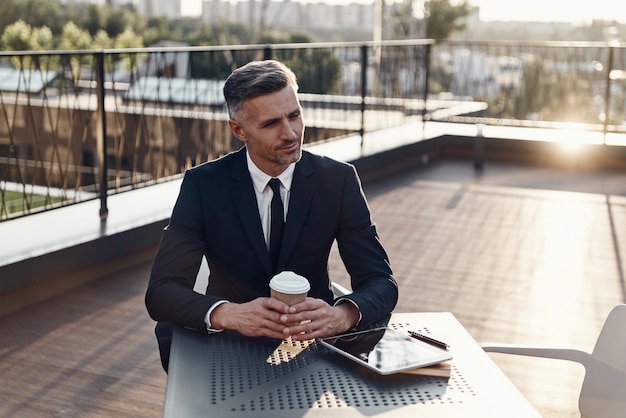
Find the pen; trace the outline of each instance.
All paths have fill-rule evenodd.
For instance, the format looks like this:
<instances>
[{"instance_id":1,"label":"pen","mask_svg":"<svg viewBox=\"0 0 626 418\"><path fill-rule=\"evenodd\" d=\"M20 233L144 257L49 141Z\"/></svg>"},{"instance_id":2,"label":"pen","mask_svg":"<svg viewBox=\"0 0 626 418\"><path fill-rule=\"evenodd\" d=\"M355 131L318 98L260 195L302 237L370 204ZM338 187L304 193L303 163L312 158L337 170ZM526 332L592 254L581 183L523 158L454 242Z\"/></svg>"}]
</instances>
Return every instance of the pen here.
<instances>
[{"instance_id":1,"label":"pen","mask_svg":"<svg viewBox=\"0 0 626 418\"><path fill-rule=\"evenodd\" d=\"M444 342L425 335L414 331L408 331L409 335L412 337L430 344L446 350L450 347L448 344Z\"/></svg>"}]
</instances>

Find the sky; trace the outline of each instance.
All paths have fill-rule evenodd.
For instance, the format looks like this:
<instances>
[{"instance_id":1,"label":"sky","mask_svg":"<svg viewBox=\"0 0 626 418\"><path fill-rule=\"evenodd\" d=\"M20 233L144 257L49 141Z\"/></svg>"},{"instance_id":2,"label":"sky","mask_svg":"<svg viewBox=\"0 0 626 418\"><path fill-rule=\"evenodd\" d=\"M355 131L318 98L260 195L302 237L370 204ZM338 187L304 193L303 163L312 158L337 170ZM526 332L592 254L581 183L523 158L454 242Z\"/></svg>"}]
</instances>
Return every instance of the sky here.
<instances>
[{"instance_id":1,"label":"sky","mask_svg":"<svg viewBox=\"0 0 626 418\"><path fill-rule=\"evenodd\" d=\"M577 24L590 23L593 19L614 20L626 22L626 2L622 0L599 0L587 1L563 0L470 0L471 5L480 6L480 18L484 21L498 20L503 21L539 21L568 22Z\"/></svg>"},{"instance_id":2,"label":"sky","mask_svg":"<svg viewBox=\"0 0 626 418\"><path fill-rule=\"evenodd\" d=\"M569 22L577 24L590 23L593 19L616 20L626 23L626 0L596 0L588 1L564 0L469 0L470 4L480 7L480 18L484 21L542 21ZM182 0L183 6L183 14L191 15L200 13L202 0ZM353 2L370 3L374 0L294 0L298 1L323 1L334 4L348 3Z\"/></svg>"}]
</instances>

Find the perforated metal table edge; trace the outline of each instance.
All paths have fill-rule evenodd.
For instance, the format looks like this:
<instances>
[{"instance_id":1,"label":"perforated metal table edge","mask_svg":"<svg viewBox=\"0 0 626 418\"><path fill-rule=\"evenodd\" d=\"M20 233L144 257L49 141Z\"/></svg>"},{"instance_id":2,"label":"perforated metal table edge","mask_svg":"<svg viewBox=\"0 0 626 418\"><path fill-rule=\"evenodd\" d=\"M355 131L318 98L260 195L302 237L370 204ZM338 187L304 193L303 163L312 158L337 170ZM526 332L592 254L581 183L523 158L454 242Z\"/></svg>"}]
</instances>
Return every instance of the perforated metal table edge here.
<instances>
[{"instance_id":1,"label":"perforated metal table edge","mask_svg":"<svg viewBox=\"0 0 626 418\"><path fill-rule=\"evenodd\" d=\"M464 414L472 412L487 416L493 411L496 417L504 411L494 407L502 402L493 402L487 405L482 381L465 376L466 369L473 376L473 366L468 368L461 350L452 362L453 368L450 378L399 374L384 377L361 367L312 341L303 343L265 339L252 339L229 333L207 336L177 328L174 337L164 412L164 417L211 416L238 417L314 417L340 413L342 417L357 416L413 416L418 412L427 416L448 416L455 413ZM464 331L462 327L450 313L447 321L432 323L433 315L441 321L447 313L424 314L394 314L389 325L400 330L412 329L427 333L433 328L441 335L442 325L451 331L452 324ZM452 350L469 344L461 338L453 338L452 334L445 337L451 340ZM453 334L463 338L462 332L457 329ZM415 321L421 317L431 321ZM480 347L467 335L475 347ZM529 414L534 412L528 403ZM534 416L523 414L515 416Z\"/></svg>"}]
</instances>

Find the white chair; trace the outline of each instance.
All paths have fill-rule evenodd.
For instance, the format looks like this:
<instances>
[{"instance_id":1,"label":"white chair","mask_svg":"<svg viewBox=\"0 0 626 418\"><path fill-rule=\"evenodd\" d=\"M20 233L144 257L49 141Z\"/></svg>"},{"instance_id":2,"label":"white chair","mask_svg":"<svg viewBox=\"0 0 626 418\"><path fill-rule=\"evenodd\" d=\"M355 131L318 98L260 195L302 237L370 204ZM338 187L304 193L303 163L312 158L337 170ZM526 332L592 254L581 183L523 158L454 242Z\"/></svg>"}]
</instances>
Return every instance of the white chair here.
<instances>
[{"instance_id":1,"label":"white chair","mask_svg":"<svg viewBox=\"0 0 626 418\"><path fill-rule=\"evenodd\" d=\"M508 344L488 343L480 344L486 352L493 352L567 360L577 362L585 366L585 376L579 398L579 409L583 418L626 417L626 305L617 305L610 313L605 322L596 342L593 352L590 354L584 351L567 348L555 348L512 345Z\"/></svg>"},{"instance_id":2,"label":"white chair","mask_svg":"<svg viewBox=\"0 0 626 418\"><path fill-rule=\"evenodd\" d=\"M352 292L343 286L337 283L333 282L331 284L332 286L333 294L337 297L345 296L351 293L353 293Z\"/></svg>"}]
</instances>

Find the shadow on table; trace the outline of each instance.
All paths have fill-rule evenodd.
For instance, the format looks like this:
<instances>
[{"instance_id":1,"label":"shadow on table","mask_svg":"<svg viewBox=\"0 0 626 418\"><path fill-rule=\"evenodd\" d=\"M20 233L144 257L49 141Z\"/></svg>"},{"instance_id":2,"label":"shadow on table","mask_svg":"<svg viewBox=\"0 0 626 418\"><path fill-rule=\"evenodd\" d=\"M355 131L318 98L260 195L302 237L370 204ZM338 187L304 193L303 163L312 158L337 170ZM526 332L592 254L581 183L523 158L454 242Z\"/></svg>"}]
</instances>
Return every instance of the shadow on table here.
<instances>
[{"instance_id":1,"label":"shadow on table","mask_svg":"<svg viewBox=\"0 0 626 418\"><path fill-rule=\"evenodd\" d=\"M264 413L271 411L288 411L290 416L305 415L310 409L339 408L354 408L364 415L379 413L418 403L446 402L446 393L450 386L449 378L398 374L383 376L367 369L343 357L312 341L301 342L243 338L233 333L214 340L219 346L207 353L212 357L208 363L215 367L209 372L211 393L207 394L210 398L211 404L223 411L256 411Z\"/></svg>"}]
</instances>

